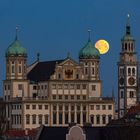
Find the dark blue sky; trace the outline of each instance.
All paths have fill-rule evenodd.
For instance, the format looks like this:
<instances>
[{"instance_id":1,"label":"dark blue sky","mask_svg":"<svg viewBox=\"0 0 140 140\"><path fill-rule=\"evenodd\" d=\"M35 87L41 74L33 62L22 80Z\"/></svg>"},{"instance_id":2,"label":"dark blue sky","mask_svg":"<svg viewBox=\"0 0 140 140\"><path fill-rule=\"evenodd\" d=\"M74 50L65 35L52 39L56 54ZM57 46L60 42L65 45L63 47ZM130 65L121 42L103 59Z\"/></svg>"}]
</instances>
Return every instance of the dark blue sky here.
<instances>
[{"instance_id":1,"label":"dark blue sky","mask_svg":"<svg viewBox=\"0 0 140 140\"><path fill-rule=\"evenodd\" d=\"M28 51L28 64L30 64L36 60L36 53L39 52L40 54L40 58L42 61L47 60L62 59L66 57L68 52L70 52L72 57L78 61L78 54L81 48L84 46L88 39L88 35L87 31L89 27L92 30L91 37L94 43L100 39L105 39L109 42L110 46L110 51L106 54L101 56L101 78L103 81L103 95L111 95L113 85L114 86L115 94L117 94L117 62L119 58L121 39L125 32L125 27L127 14L130 13L131 19L131 23L132 33L136 41L136 49L139 55L140 53L140 0L75 0L0 0L0 61L1 65L0 74L0 79L1 81L5 79L5 51L9 45L14 39L15 35L15 27L18 25L20 29L19 38L22 44ZM2 81L0 87L2 92Z\"/></svg>"}]
</instances>

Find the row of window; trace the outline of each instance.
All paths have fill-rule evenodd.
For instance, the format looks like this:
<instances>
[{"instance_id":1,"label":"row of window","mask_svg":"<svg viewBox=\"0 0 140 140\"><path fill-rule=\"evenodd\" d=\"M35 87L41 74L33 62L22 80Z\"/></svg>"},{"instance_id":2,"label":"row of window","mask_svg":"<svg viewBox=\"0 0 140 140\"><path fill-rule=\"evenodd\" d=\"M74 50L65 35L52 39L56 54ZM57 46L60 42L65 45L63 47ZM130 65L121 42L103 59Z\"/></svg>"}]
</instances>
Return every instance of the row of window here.
<instances>
[{"instance_id":1,"label":"row of window","mask_svg":"<svg viewBox=\"0 0 140 140\"><path fill-rule=\"evenodd\" d=\"M18 85L18 90L23 90L24 89L24 85L22 84L18 84L17 87ZM5 85L5 90L10 90L10 85Z\"/></svg>"},{"instance_id":2,"label":"row of window","mask_svg":"<svg viewBox=\"0 0 140 140\"><path fill-rule=\"evenodd\" d=\"M64 100L62 99L69 100L86 100L86 95L52 95L52 99L55 100L59 99L57 100Z\"/></svg>"},{"instance_id":3,"label":"row of window","mask_svg":"<svg viewBox=\"0 0 140 140\"><path fill-rule=\"evenodd\" d=\"M34 85L33 88L33 90L42 90L47 89L47 85Z\"/></svg>"},{"instance_id":4,"label":"row of window","mask_svg":"<svg viewBox=\"0 0 140 140\"><path fill-rule=\"evenodd\" d=\"M63 84L65 85L60 84L56 85L57 84L53 84L52 87L52 89L86 89L87 87L87 85L85 84L80 85L82 84L69 84L71 85L67 84Z\"/></svg>"},{"instance_id":5,"label":"row of window","mask_svg":"<svg viewBox=\"0 0 140 140\"><path fill-rule=\"evenodd\" d=\"M22 66L20 65L19 64L17 71L18 69L18 73L22 73L23 72L21 71L26 72L26 68L25 64L22 70ZM16 67L12 64L11 68L11 73L14 74L15 73L15 69ZM10 71L9 66L7 66L7 73L9 73Z\"/></svg>"},{"instance_id":6,"label":"row of window","mask_svg":"<svg viewBox=\"0 0 140 140\"><path fill-rule=\"evenodd\" d=\"M26 124L37 124L37 123L41 125L42 124L48 124L48 115L41 115L43 114L35 115L37 114L31 115L27 114L26 117ZM32 121L31 123L31 119L32 117ZM38 123L37 121L38 119ZM43 120L44 120L44 121L43 122Z\"/></svg>"},{"instance_id":7,"label":"row of window","mask_svg":"<svg viewBox=\"0 0 140 140\"><path fill-rule=\"evenodd\" d=\"M98 115L94 116L96 115L91 115L90 118L91 123L94 124L105 124L109 123L112 119L112 115Z\"/></svg>"},{"instance_id":8,"label":"row of window","mask_svg":"<svg viewBox=\"0 0 140 140\"><path fill-rule=\"evenodd\" d=\"M135 44L131 43L122 43L122 51L134 51L134 47L132 46Z\"/></svg>"},{"instance_id":9,"label":"row of window","mask_svg":"<svg viewBox=\"0 0 140 140\"><path fill-rule=\"evenodd\" d=\"M90 109L93 110L112 110L112 105L90 105Z\"/></svg>"},{"instance_id":10,"label":"row of window","mask_svg":"<svg viewBox=\"0 0 140 140\"><path fill-rule=\"evenodd\" d=\"M56 124L61 124L66 123L64 124L72 123L76 123L80 124L83 123L83 124L87 122L87 117L86 113L81 114L80 112L75 114L76 113L71 113L69 116L69 113L65 113L63 117L63 113L59 112L57 116L57 114L55 111L53 114L53 122L54 126ZM91 115L90 118L90 122L93 124L106 124L112 120L112 115Z\"/></svg>"},{"instance_id":11,"label":"row of window","mask_svg":"<svg viewBox=\"0 0 140 140\"><path fill-rule=\"evenodd\" d=\"M48 109L48 105L37 105L33 104L35 105L26 105L26 109L28 110L29 109L34 109L32 110L39 109L40 110L44 108L45 109L47 110ZM37 109L37 107L38 107L38 108Z\"/></svg>"},{"instance_id":12,"label":"row of window","mask_svg":"<svg viewBox=\"0 0 140 140\"><path fill-rule=\"evenodd\" d=\"M128 68L127 71L128 75L135 75L136 73L136 72L135 68ZM124 68L120 68L120 73L119 71L120 75L124 75Z\"/></svg>"},{"instance_id":13,"label":"row of window","mask_svg":"<svg viewBox=\"0 0 140 140\"><path fill-rule=\"evenodd\" d=\"M12 109L17 110L21 109L21 105L12 105Z\"/></svg>"},{"instance_id":14,"label":"row of window","mask_svg":"<svg viewBox=\"0 0 140 140\"><path fill-rule=\"evenodd\" d=\"M21 115L13 115L10 117L12 117L11 122L12 120L12 124L21 124Z\"/></svg>"},{"instance_id":15,"label":"row of window","mask_svg":"<svg viewBox=\"0 0 140 140\"><path fill-rule=\"evenodd\" d=\"M63 105L56 106L58 105L53 105L53 111L57 111L58 108L59 111L63 111L63 107L64 107L64 111L69 111L70 108L70 111L76 111L74 110L81 111L79 110L86 111L86 105L83 105L82 107L79 105L70 105L72 106L67 105L63 106Z\"/></svg>"},{"instance_id":16,"label":"row of window","mask_svg":"<svg viewBox=\"0 0 140 140\"><path fill-rule=\"evenodd\" d=\"M129 91L128 98L132 98L137 97L135 95L135 91ZM120 98L124 98L124 92L122 90L120 93Z\"/></svg>"}]
</instances>

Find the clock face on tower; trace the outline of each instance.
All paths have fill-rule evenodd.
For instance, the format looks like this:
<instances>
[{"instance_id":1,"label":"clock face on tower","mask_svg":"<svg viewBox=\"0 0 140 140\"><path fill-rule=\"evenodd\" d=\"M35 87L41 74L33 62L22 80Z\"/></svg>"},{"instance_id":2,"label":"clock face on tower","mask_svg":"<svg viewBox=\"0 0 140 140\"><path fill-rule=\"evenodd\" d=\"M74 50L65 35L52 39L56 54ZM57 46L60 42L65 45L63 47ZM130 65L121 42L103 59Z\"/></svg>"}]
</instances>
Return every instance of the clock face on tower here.
<instances>
[{"instance_id":1,"label":"clock face on tower","mask_svg":"<svg viewBox=\"0 0 140 140\"><path fill-rule=\"evenodd\" d=\"M124 78L121 77L119 81L120 85L123 85L124 83Z\"/></svg>"},{"instance_id":2,"label":"clock face on tower","mask_svg":"<svg viewBox=\"0 0 140 140\"><path fill-rule=\"evenodd\" d=\"M135 79L132 77L131 76L128 80L129 85L134 85L135 83Z\"/></svg>"}]
</instances>

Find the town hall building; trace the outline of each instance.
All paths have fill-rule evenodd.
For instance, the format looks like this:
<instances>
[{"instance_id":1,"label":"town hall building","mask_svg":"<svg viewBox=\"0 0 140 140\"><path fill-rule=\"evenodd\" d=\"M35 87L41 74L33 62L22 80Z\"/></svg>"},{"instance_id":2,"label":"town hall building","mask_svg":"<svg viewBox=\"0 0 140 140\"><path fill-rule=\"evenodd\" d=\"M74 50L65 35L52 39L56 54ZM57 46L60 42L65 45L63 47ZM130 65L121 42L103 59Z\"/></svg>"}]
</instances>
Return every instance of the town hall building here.
<instances>
[{"instance_id":1,"label":"town hall building","mask_svg":"<svg viewBox=\"0 0 140 140\"><path fill-rule=\"evenodd\" d=\"M80 126L83 126L90 123L93 126L104 126L110 122L114 118L115 108L115 102L113 97L104 97L102 94L102 81L100 78L100 56L99 52L95 47L90 39L90 37L85 45L79 52L79 63L71 58L70 54L67 55L67 57L61 60L43 61L39 61L39 53L37 56L37 60L32 64L28 66L27 63L27 51L21 44L16 33L15 40L11 43L7 49L5 54L6 60L6 78L3 82L4 95L4 99L6 102L6 116L8 119L8 125L10 129L31 129L39 127L40 125L51 126L53 127L56 126L66 127L70 124L75 123Z\"/></svg>"}]
</instances>

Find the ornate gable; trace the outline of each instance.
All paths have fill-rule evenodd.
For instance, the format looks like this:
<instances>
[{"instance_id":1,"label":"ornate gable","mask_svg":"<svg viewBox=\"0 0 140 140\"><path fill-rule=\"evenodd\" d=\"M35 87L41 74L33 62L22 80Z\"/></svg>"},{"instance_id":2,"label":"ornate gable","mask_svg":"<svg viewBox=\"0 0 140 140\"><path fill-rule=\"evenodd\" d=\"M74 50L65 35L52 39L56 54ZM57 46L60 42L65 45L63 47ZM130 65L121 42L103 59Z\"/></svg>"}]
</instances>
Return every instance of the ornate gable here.
<instances>
[{"instance_id":1,"label":"ornate gable","mask_svg":"<svg viewBox=\"0 0 140 140\"><path fill-rule=\"evenodd\" d=\"M52 80L73 80L80 79L80 78L82 74L81 66L77 62L70 58L68 58L66 59L60 63L58 64L56 64L55 71L55 72L51 77Z\"/></svg>"}]
</instances>

